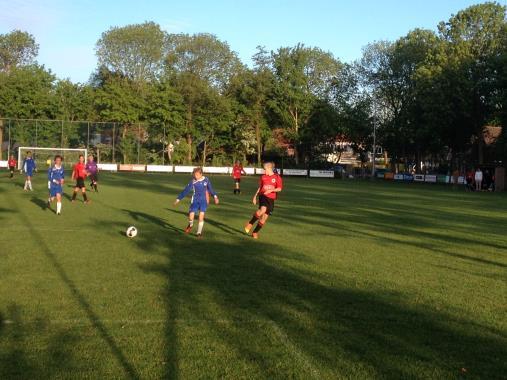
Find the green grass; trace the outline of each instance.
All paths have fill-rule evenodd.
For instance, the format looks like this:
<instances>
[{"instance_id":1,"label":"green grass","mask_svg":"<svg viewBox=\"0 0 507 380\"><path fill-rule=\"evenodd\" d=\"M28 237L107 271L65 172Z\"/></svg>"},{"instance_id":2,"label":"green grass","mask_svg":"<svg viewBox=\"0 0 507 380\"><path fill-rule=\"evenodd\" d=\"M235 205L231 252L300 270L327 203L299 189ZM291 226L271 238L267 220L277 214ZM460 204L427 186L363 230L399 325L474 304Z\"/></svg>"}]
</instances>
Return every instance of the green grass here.
<instances>
[{"instance_id":1,"label":"green grass","mask_svg":"<svg viewBox=\"0 0 507 380\"><path fill-rule=\"evenodd\" d=\"M212 177L223 203L210 207L203 241L182 234L188 201L174 209L171 202L187 181L188 175L101 174L100 194L92 194L92 205L65 201L61 218L43 207L46 195L44 174L37 175L34 193L23 192L20 175L12 182L2 173L0 184L0 379L69 378L119 378L342 379L499 379L507 377L507 194L467 193L442 186L375 182L285 179L286 188L258 242L242 234L242 226L255 209L249 202L257 182L253 177L243 180L243 197L232 196L230 177ZM136 225L140 235L132 241L123 235L128 225Z\"/></svg>"}]
</instances>

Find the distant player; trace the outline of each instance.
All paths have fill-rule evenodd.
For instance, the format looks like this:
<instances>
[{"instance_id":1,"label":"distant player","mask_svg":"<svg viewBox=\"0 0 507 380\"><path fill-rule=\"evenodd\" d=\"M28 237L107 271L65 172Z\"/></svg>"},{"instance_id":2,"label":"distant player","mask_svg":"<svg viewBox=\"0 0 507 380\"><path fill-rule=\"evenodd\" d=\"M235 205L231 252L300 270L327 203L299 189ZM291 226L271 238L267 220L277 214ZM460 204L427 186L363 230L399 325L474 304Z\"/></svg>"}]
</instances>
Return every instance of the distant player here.
<instances>
[{"instance_id":1,"label":"distant player","mask_svg":"<svg viewBox=\"0 0 507 380\"><path fill-rule=\"evenodd\" d=\"M248 234L251 230L254 224L257 222L255 229L253 230L252 237L257 240L259 232L267 222L268 218L272 213L274 209L275 201L277 198L277 193L281 192L283 187L282 178L273 171L274 167L274 162L265 162L263 166L266 174L261 175L259 187L253 198L253 204L257 205L257 196L259 197L258 201L259 207L258 211L255 212L252 218L245 227L245 232Z\"/></svg>"},{"instance_id":2,"label":"distant player","mask_svg":"<svg viewBox=\"0 0 507 380\"><path fill-rule=\"evenodd\" d=\"M193 178L179 195L174 203L176 206L191 190L193 193L189 210L189 220L188 225L185 230L185 234L191 232L194 222L195 214L199 212L199 219L197 232L197 236L201 238L204 224L205 213L207 209L209 201L209 193L213 196L215 204L219 204L219 200L217 195L213 188L209 179L203 175L203 171L202 168L195 168L192 173Z\"/></svg>"},{"instance_id":3,"label":"distant player","mask_svg":"<svg viewBox=\"0 0 507 380\"><path fill-rule=\"evenodd\" d=\"M89 204L89 200L87 198L85 183L85 179L87 175L84 162L85 160L83 155L79 155L79 162L75 164L73 170L72 175L72 179L75 180L75 185L73 194L72 198L72 202L75 202L78 191L81 190L82 196L85 204Z\"/></svg>"},{"instance_id":4,"label":"distant player","mask_svg":"<svg viewBox=\"0 0 507 380\"><path fill-rule=\"evenodd\" d=\"M15 170L17 165L17 161L14 156L15 155L11 155L8 161L8 166L10 174L10 178L13 178Z\"/></svg>"},{"instance_id":5,"label":"distant player","mask_svg":"<svg viewBox=\"0 0 507 380\"><path fill-rule=\"evenodd\" d=\"M54 159L54 165L49 168L48 173L48 178L49 198L47 204L49 208L56 197L57 205L56 214L61 216L61 211L62 205L61 201L62 197L64 180L64 169L62 163L62 158L60 155L56 155Z\"/></svg>"},{"instance_id":6,"label":"distant player","mask_svg":"<svg viewBox=\"0 0 507 380\"><path fill-rule=\"evenodd\" d=\"M28 151L25 158L23 162L23 170L25 174L26 179L25 177L24 191L29 191L27 190L33 191L31 180L33 176L34 172L36 172L36 165L35 161L32 156L32 152Z\"/></svg>"},{"instance_id":7,"label":"distant player","mask_svg":"<svg viewBox=\"0 0 507 380\"><path fill-rule=\"evenodd\" d=\"M97 164L94 160L93 154L88 156L88 160L86 164L85 169L88 174L90 181L90 187L96 192L98 192L97 183L98 185L98 172L99 170Z\"/></svg>"},{"instance_id":8,"label":"distant player","mask_svg":"<svg viewBox=\"0 0 507 380\"><path fill-rule=\"evenodd\" d=\"M241 178L242 174L246 175L246 173L240 161L236 161L232 171L232 176L234 180L235 185L234 190L234 194L241 194L240 186Z\"/></svg>"}]
</instances>

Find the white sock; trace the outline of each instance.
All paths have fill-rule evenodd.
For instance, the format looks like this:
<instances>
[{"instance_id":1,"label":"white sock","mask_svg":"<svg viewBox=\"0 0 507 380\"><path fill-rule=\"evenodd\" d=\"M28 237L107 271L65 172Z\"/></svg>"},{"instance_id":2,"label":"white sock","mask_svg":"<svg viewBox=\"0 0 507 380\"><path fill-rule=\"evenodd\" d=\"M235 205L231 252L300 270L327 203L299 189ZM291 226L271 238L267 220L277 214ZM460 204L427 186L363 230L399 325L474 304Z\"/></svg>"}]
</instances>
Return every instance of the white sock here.
<instances>
[{"instance_id":1,"label":"white sock","mask_svg":"<svg viewBox=\"0 0 507 380\"><path fill-rule=\"evenodd\" d=\"M30 190L33 190L31 181L28 181L28 185Z\"/></svg>"},{"instance_id":2,"label":"white sock","mask_svg":"<svg viewBox=\"0 0 507 380\"><path fill-rule=\"evenodd\" d=\"M192 227L193 227L194 221L193 220L189 220L189 226Z\"/></svg>"},{"instance_id":3,"label":"white sock","mask_svg":"<svg viewBox=\"0 0 507 380\"><path fill-rule=\"evenodd\" d=\"M28 188L28 180L25 180L24 189L25 190L29 189Z\"/></svg>"},{"instance_id":4,"label":"white sock","mask_svg":"<svg viewBox=\"0 0 507 380\"><path fill-rule=\"evenodd\" d=\"M204 225L204 221L199 221L198 225L197 234L202 234L203 227Z\"/></svg>"},{"instance_id":5,"label":"white sock","mask_svg":"<svg viewBox=\"0 0 507 380\"><path fill-rule=\"evenodd\" d=\"M61 213L61 209L62 205L61 202L57 202L57 214L60 214Z\"/></svg>"}]
</instances>

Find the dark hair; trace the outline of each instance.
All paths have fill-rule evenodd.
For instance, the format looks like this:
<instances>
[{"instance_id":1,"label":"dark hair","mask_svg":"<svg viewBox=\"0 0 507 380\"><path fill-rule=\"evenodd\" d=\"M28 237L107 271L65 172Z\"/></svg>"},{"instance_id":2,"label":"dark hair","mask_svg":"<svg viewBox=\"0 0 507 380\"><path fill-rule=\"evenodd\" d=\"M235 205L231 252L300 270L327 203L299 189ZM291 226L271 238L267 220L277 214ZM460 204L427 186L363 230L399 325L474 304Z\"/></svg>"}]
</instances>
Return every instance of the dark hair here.
<instances>
[{"instance_id":1,"label":"dark hair","mask_svg":"<svg viewBox=\"0 0 507 380\"><path fill-rule=\"evenodd\" d=\"M58 158L63 161L63 157L60 155L56 155L54 158L55 162Z\"/></svg>"},{"instance_id":2,"label":"dark hair","mask_svg":"<svg viewBox=\"0 0 507 380\"><path fill-rule=\"evenodd\" d=\"M79 158L83 157L84 159L84 155L82 153L81 155L80 153Z\"/></svg>"},{"instance_id":3,"label":"dark hair","mask_svg":"<svg viewBox=\"0 0 507 380\"><path fill-rule=\"evenodd\" d=\"M194 174L198 172L201 174L203 174L203 169L200 167L196 167L195 169L194 167L192 174Z\"/></svg>"},{"instance_id":4,"label":"dark hair","mask_svg":"<svg viewBox=\"0 0 507 380\"><path fill-rule=\"evenodd\" d=\"M28 155L32 153L31 151L27 151L26 154Z\"/></svg>"}]
</instances>

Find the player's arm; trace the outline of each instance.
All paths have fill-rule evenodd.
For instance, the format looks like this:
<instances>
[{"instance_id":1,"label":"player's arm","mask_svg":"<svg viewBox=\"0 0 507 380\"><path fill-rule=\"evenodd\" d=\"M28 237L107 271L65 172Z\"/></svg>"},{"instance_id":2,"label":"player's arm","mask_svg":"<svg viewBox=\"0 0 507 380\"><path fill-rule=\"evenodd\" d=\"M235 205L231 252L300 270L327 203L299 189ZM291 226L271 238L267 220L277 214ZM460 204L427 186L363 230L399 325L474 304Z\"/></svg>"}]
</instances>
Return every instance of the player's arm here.
<instances>
[{"instance_id":1,"label":"player's arm","mask_svg":"<svg viewBox=\"0 0 507 380\"><path fill-rule=\"evenodd\" d=\"M247 175L247 174L243 167L242 166L241 171L243 175Z\"/></svg>"},{"instance_id":2,"label":"player's arm","mask_svg":"<svg viewBox=\"0 0 507 380\"><path fill-rule=\"evenodd\" d=\"M71 177L72 180L75 180L76 178L76 168L74 165Z\"/></svg>"},{"instance_id":3,"label":"player's arm","mask_svg":"<svg viewBox=\"0 0 507 380\"><path fill-rule=\"evenodd\" d=\"M217 193L215 192L213 188L210 180L208 179L207 185L207 189L210 194L214 197L214 200L215 204L219 204L219 201Z\"/></svg>"},{"instance_id":4,"label":"player's arm","mask_svg":"<svg viewBox=\"0 0 507 380\"><path fill-rule=\"evenodd\" d=\"M191 180L188 184L178 196L174 203L174 205L176 205L192 190L193 184Z\"/></svg>"},{"instance_id":5,"label":"player's arm","mask_svg":"<svg viewBox=\"0 0 507 380\"><path fill-rule=\"evenodd\" d=\"M262 183L257 190L253 197L252 203L255 205L257 204L257 198L261 190L262 186Z\"/></svg>"}]
</instances>

